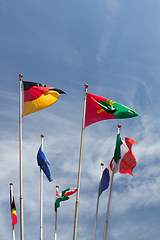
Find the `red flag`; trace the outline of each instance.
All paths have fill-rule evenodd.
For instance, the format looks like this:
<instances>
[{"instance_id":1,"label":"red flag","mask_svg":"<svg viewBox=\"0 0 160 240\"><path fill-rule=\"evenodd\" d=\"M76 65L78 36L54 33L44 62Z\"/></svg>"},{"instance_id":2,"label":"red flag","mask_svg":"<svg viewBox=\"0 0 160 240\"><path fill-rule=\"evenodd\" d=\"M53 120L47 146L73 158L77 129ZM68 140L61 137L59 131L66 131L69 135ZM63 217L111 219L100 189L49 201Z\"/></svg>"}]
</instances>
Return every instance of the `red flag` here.
<instances>
[{"instance_id":1,"label":"red flag","mask_svg":"<svg viewBox=\"0 0 160 240\"><path fill-rule=\"evenodd\" d=\"M137 116L140 116L140 114L129 108L123 105L116 102L103 97L102 97L88 93L87 94L86 108L85 121L85 127L87 127L89 125L102 120L113 119L120 119L129 118Z\"/></svg>"},{"instance_id":2,"label":"red flag","mask_svg":"<svg viewBox=\"0 0 160 240\"><path fill-rule=\"evenodd\" d=\"M136 165L136 160L134 154L133 154L131 149L133 144L134 144L137 142L127 137L124 140L120 139L121 143L120 145L119 143L120 149L120 158L117 163L114 160L114 156L112 159L110 163L110 168L112 171L114 167L115 169L115 173L118 172L124 174L128 173L129 174L133 176L132 170Z\"/></svg>"}]
</instances>

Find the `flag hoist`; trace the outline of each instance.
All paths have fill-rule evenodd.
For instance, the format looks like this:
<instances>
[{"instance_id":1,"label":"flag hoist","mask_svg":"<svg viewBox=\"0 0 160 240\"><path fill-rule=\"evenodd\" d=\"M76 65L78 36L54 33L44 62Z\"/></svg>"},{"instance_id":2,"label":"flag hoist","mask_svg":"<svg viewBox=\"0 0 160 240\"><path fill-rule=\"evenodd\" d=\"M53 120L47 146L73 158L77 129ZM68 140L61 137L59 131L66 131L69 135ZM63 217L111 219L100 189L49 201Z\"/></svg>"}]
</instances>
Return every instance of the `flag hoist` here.
<instances>
[{"instance_id":1,"label":"flag hoist","mask_svg":"<svg viewBox=\"0 0 160 240\"><path fill-rule=\"evenodd\" d=\"M43 141L44 135L39 136L41 137L41 144L37 154L37 161L38 165L40 168L40 240L44 239L43 238L43 172L44 172L46 176L49 181L49 182L53 181L51 177L50 171L49 169L50 163L45 155L43 151Z\"/></svg>"},{"instance_id":2,"label":"flag hoist","mask_svg":"<svg viewBox=\"0 0 160 240\"><path fill-rule=\"evenodd\" d=\"M101 186L101 182L99 182L98 195L97 200L96 211L95 220L94 229L93 236L93 240L95 240L96 229L97 223L97 218L98 214L99 202L100 192L101 188L100 190ZM102 163L99 165L101 166L100 179L101 181L103 170L103 168L104 164Z\"/></svg>"},{"instance_id":3,"label":"flag hoist","mask_svg":"<svg viewBox=\"0 0 160 240\"><path fill-rule=\"evenodd\" d=\"M107 209L105 223L103 236L103 240L106 240L106 236L108 223L109 208L110 206L111 196L113 184L114 172L114 167L113 170L111 174L111 178L110 189L108 201ZM121 125L119 125L121 124L117 125L118 129L118 136L120 133Z\"/></svg>"},{"instance_id":4,"label":"flag hoist","mask_svg":"<svg viewBox=\"0 0 160 240\"><path fill-rule=\"evenodd\" d=\"M40 167L40 240L44 239L43 238L43 171ZM41 135L41 146L43 152L43 141L44 135Z\"/></svg>"},{"instance_id":5,"label":"flag hoist","mask_svg":"<svg viewBox=\"0 0 160 240\"><path fill-rule=\"evenodd\" d=\"M57 208L55 208L55 240L57 240ZM60 186L56 185L56 198L58 194L58 189L59 187Z\"/></svg>"},{"instance_id":6,"label":"flag hoist","mask_svg":"<svg viewBox=\"0 0 160 240\"><path fill-rule=\"evenodd\" d=\"M64 190L63 190L61 194L58 193L58 189L59 187L57 184L56 189L56 197L54 205L55 213L55 240L57 240L57 208L61 207L60 206L60 202L64 201L69 200L69 196L72 195L76 192L77 192L77 188L68 188Z\"/></svg>"},{"instance_id":7,"label":"flag hoist","mask_svg":"<svg viewBox=\"0 0 160 240\"><path fill-rule=\"evenodd\" d=\"M140 116L140 114L133 110L121 104L117 103L116 102L103 97L88 93L87 92L88 85L86 83L84 86L85 91L84 92L84 98L83 113L82 124L81 139L80 146L79 165L78 174L77 189L77 193L75 211L74 227L73 236L73 240L76 240L77 230L78 214L79 194L80 185L81 167L82 154L83 140L84 129L91 124L95 123L99 121L110 119L120 119L131 118L136 116Z\"/></svg>"},{"instance_id":8,"label":"flag hoist","mask_svg":"<svg viewBox=\"0 0 160 240\"><path fill-rule=\"evenodd\" d=\"M85 91L84 94L83 114L82 123L81 139L80 146L79 165L78 174L77 189L77 193L75 209L74 227L73 234L73 240L76 240L77 230L78 214L79 194L80 185L81 167L82 154L83 140L84 129L91 124L95 123L99 121L110 119L121 119L130 118L138 116L140 116L140 114L133 110L123 105L109 99L92 94L88 93L87 92L88 85L86 83L84 86ZM105 170L104 179L109 173L107 167ZM95 228L94 231L93 240L94 240L95 236ZM103 190L100 190L100 195L102 191ZM106 186L102 186L105 188L106 190ZM95 225L96 227L96 223L95 221Z\"/></svg>"},{"instance_id":9,"label":"flag hoist","mask_svg":"<svg viewBox=\"0 0 160 240\"><path fill-rule=\"evenodd\" d=\"M61 94L66 94L66 93L59 89L52 87L48 87L45 85L39 83L26 81L22 81L23 75L19 74L20 85L19 102L19 163L20 183L20 240L24 240L24 236L23 215L23 196L22 175L22 117L27 115L41 110L50 106L56 102ZM46 175L50 182L50 174L49 172L47 163L44 167L43 171L44 171ZM22 96L22 84L23 86L23 99ZM22 108L22 101L23 103L23 111Z\"/></svg>"},{"instance_id":10,"label":"flag hoist","mask_svg":"<svg viewBox=\"0 0 160 240\"><path fill-rule=\"evenodd\" d=\"M20 85L19 102L19 165L20 181L20 240L24 240L24 234L23 217L23 194L22 177L22 81L23 75L21 74L19 74Z\"/></svg>"},{"instance_id":11,"label":"flag hoist","mask_svg":"<svg viewBox=\"0 0 160 240\"><path fill-rule=\"evenodd\" d=\"M78 174L77 187L77 192L76 199L75 212L74 225L73 236L73 240L76 240L77 232L78 213L79 196L80 186L81 169L82 152L83 142L83 137L85 125L85 116L86 106L86 102L87 92L88 84L85 84L84 87L84 97L83 114L82 122L81 139L80 147L79 164Z\"/></svg>"},{"instance_id":12,"label":"flag hoist","mask_svg":"<svg viewBox=\"0 0 160 240\"><path fill-rule=\"evenodd\" d=\"M137 163L134 155L132 152L132 145L136 143L137 142L132 139L127 137L125 137L124 141L122 138L121 140L120 133L121 125L118 125L118 132L116 141L116 145L114 153L114 156L111 161L109 165L103 172L101 180L101 189L100 194L106 189L108 188L110 181L110 190L109 194L107 210L106 215L104 230L103 236L103 240L106 240L106 236L108 224L109 206L110 208L111 195L112 191L114 174L118 172L122 174L127 174L127 173L133 176L132 170L133 170Z\"/></svg>"}]
</instances>

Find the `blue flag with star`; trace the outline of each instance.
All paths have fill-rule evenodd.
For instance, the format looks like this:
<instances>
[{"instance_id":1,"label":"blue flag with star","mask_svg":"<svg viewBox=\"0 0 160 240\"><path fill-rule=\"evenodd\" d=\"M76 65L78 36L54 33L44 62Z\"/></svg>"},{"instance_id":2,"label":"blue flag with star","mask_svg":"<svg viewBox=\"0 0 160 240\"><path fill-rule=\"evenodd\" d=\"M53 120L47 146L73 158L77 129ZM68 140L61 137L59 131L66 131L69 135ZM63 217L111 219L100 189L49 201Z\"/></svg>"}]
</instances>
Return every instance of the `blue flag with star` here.
<instances>
[{"instance_id":1,"label":"blue flag with star","mask_svg":"<svg viewBox=\"0 0 160 240\"><path fill-rule=\"evenodd\" d=\"M40 166L40 167L43 171L50 182L54 180L51 179L50 169L49 171L50 162L49 162L41 148L41 145L37 154L37 158L38 166Z\"/></svg>"}]
</instances>

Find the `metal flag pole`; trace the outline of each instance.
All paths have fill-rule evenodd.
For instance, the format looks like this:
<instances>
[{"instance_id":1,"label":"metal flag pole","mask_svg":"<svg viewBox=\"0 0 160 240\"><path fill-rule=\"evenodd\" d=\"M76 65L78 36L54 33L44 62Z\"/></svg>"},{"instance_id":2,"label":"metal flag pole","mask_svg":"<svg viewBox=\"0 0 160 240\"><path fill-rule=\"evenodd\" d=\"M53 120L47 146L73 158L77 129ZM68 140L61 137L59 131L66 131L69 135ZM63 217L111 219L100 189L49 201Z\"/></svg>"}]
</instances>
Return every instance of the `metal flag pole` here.
<instances>
[{"instance_id":1,"label":"metal flag pole","mask_svg":"<svg viewBox=\"0 0 160 240\"><path fill-rule=\"evenodd\" d=\"M77 187L77 192L76 199L75 212L74 225L73 236L73 240L76 240L77 233L77 229L78 215L78 210L79 198L80 184L81 168L82 151L83 141L83 137L85 122L85 118L86 102L87 92L88 84L85 84L84 87L84 97L83 114L82 124L81 139L80 149L79 164L78 176Z\"/></svg>"},{"instance_id":2,"label":"metal flag pole","mask_svg":"<svg viewBox=\"0 0 160 240\"><path fill-rule=\"evenodd\" d=\"M112 189L113 185L114 171L114 167L113 169L111 178L110 191L108 201L108 203L106 217L105 223L103 236L103 240L106 240L106 235L107 231L108 221L109 210L111 197ZM118 127L118 134L120 134L121 125L120 124L116 127Z\"/></svg>"},{"instance_id":3,"label":"metal flag pole","mask_svg":"<svg viewBox=\"0 0 160 240\"><path fill-rule=\"evenodd\" d=\"M56 207L55 218L55 240L57 240L57 209ZM58 191L59 186L57 184L56 187L56 191Z\"/></svg>"},{"instance_id":4,"label":"metal flag pole","mask_svg":"<svg viewBox=\"0 0 160 240\"><path fill-rule=\"evenodd\" d=\"M15 231L13 226L12 229L13 240L15 240Z\"/></svg>"},{"instance_id":5,"label":"metal flag pole","mask_svg":"<svg viewBox=\"0 0 160 240\"><path fill-rule=\"evenodd\" d=\"M20 239L23 240L24 240L24 236L23 219L23 194L22 177L22 79L23 75L21 74L19 74L20 85L19 102L19 163L20 179Z\"/></svg>"},{"instance_id":6,"label":"metal flag pole","mask_svg":"<svg viewBox=\"0 0 160 240\"><path fill-rule=\"evenodd\" d=\"M100 187L101 185L99 180L99 186L98 190L97 203L96 209L95 222L94 227L93 240L95 240L96 229L97 221L98 212L99 202L100 191ZM102 163L100 164L101 168L100 179L101 181L103 170L103 168L104 164Z\"/></svg>"},{"instance_id":7,"label":"metal flag pole","mask_svg":"<svg viewBox=\"0 0 160 240\"><path fill-rule=\"evenodd\" d=\"M10 183L10 191L11 195L10 198L13 199L13 190L12 186L13 188L13 183ZM15 240L15 233L14 226L12 226L12 232L13 240Z\"/></svg>"},{"instance_id":8,"label":"metal flag pole","mask_svg":"<svg viewBox=\"0 0 160 240\"><path fill-rule=\"evenodd\" d=\"M40 167L40 240L44 239L43 238L43 171ZM43 152L43 141L44 135L39 136L41 137L41 148Z\"/></svg>"}]
</instances>

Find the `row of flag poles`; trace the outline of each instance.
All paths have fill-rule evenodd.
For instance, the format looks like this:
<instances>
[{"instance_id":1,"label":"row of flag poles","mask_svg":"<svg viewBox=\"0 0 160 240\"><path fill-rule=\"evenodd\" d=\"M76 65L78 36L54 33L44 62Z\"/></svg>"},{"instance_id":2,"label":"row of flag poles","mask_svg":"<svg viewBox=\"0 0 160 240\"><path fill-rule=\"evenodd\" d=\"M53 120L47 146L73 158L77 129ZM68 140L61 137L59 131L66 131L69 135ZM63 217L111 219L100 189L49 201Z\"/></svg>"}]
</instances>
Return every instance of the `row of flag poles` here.
<instances>
[{"instance_id":1,"label":"row of flag poles","mask_svg":"<svg viewBox=\"0 0 160 240\"><path fill-rule=\"evenodd\" d=\"M62 201L68 200L70 195L76 192L75 215L74 219L73 240L77 240L78 211L81 173L83 138L85 128L91 124L100 121L110 119L120 119L129 118L141 115L133 110L123 105L108 99L87 92L88 85L84 84L84 98L83 111L82 124L80 148L77 188L63 190L61 194L58 193L58 186L56 186L55 216L55 240L57 240L57 209ZM19 160L20 182L20 240L24 240L23 211L23 193L22 170L22 117L48 107L56 102L61 94L66 94L62 90L33 82L26 81L22 81L23 75L19 74L20 85L19 104ZM125 138L123 141L120 137L120 125L118 125L118 131L114 156L108 167L103 170L103 164L101 164L101 170L97 202L95 221L94 227L93 240L95 240L96 228L98 212L99 198L102 192L110 186L110 190L104 231L103 240L105 240L106 236L108 220L108 215L111 196L114 175L116 172L132 174L132 170L136 165L136 161L131 149L132 145L137 142L129 138ZM49 169L50 164L43 151L43 135L41 135L41 144L37 156L37 161L40 168L40 240L44 239L43 238L43 172L44 172L49 181L52 181L51 175ZM13 220L13 206L14 198L12 197L11 214ZM10 185L10 192L12 192L12 185ZM21 96L23 91L23 97ZM15 240L14 236L13 240Z\"/></svg>"},{"instance_id":2,"label":"row of flag poles","mask_svg":"<svg viewBox=\"0 0 160 240\"><path fill-rule=\"evenodd\" d=\"M73 236L73 240L76 240L77 234L78 213L79 195L80 183L81 169L82 155L83 141L84 129L91 124L92 124L99 121L110 119L120 119L129 118L137 116L140 116L140 114L133 110L123 105L111 100L92 94L88 93L87 92L88 85L86 83L84 86L84 93L83 116L82 120L81 141L80 146L79 165L78 174L77 189L77 193L75 211L74 225ZM112 178L109 198L106 219L104 231L103 238L103 240L107 239L106 238L108 219L109 207L110 203L111 193L113 182L113 178L116 165L121 158L120 141L120 130L121 126L119 124L118 126L118 131L116 147L115 152L116 154L112 160L116 159L115 163L116 163L113 167L113 169L110 169L112 172ZM102 188L102 182L104 187L103 191L104 190L108 188L110 179L109 172L108 168L104 170L107 172L107 180L105 174L102 175L101 184L100 188L98 191L98 196L96 214L95 224L94 227L93 240L95 239L96 227L97 218L98 212L99 196L102 192L101 186ZM133 168L127 163L124 163L124 167L127 169L124 169L123 173L130 173ZM102 181L104 178L103 182Z\"/></svg>"}]
</instances>

